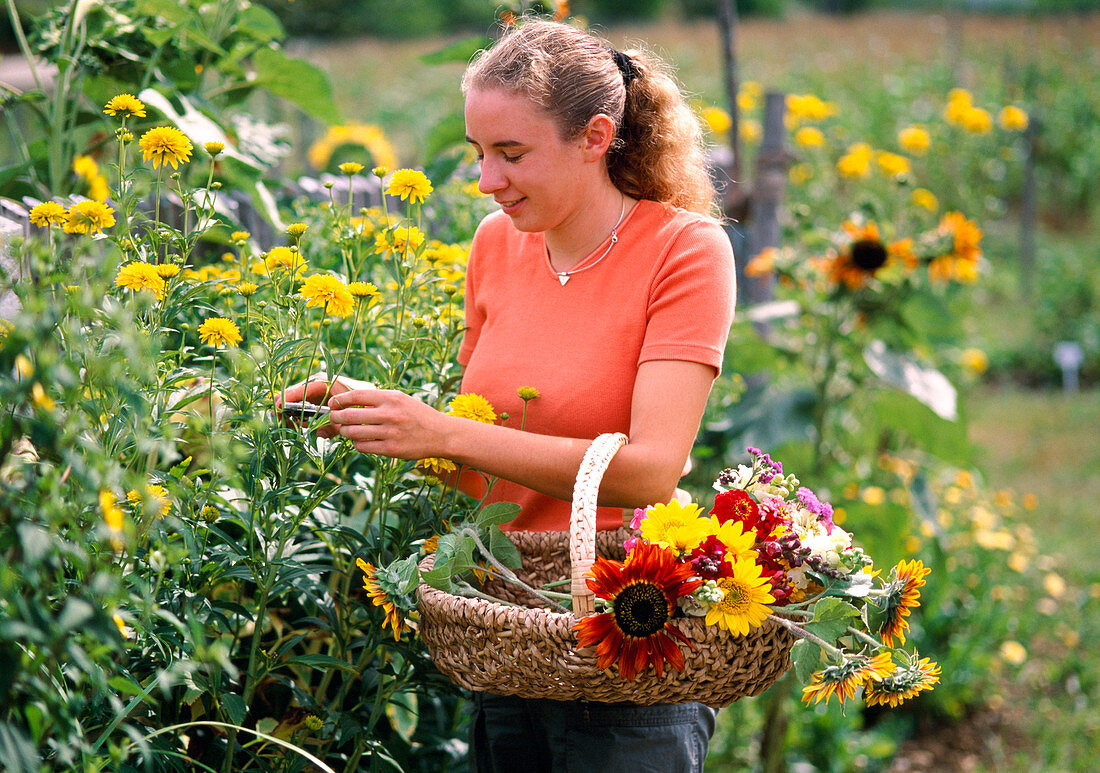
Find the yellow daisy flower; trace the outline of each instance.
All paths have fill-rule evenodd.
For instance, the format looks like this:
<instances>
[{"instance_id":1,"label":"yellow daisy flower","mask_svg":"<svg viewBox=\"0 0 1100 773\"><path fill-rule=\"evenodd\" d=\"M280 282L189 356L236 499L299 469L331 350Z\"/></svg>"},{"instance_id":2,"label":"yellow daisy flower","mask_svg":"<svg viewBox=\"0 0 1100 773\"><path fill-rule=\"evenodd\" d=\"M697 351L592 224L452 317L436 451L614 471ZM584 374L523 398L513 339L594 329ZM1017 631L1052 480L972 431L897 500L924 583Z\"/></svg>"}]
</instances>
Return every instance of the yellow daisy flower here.
<instances>
[{"instance_id":1,"label":"yellow daisy flower","mask_svg":"<svg viewBox=\"0 0 1100 773\"><path fill-rule=\"evenodd\" d=\"M172 278L179 274L181 270L180 266L172 263L157 264L155 268L157 273L162 279L167 280Z\"/></svg>"},{"instance_id":2,"label":"yellow daisy flower","mask_svg":"<svg viewBox=\"0 0 1100 773\"><path fill-rule=\"evenodd\" d=\"M771 611L767 605L776 601L770 590L771 584L762 574L762 568L751 558L739 558L732 560L730 576L720 577L716 580L718 586L725 594L722 600L708 609L705 619L706 625L716 625L734 635L747 635L751 629L761 626Z\"/></svg>"},{"instance_id":3,"label":"yellow daisy flower","mask_svg":"<svg viewBox=\"0 0 1100 773\"><path fill-rule=\"evenodd\" d=\"M685 506L676 500L665 504L659 504L647 509L646 517L641 523L640 529L642 538L651 543L679 552L690 551L699 545L706 537L708 522L700 517L703 510L696 504L692 503Z\"/></svg>"},{"instance_id":4,"label":"yellow daisy flower","mask_svg":"<svg viewBox=\"0 0 1100 773\"><path fill-rule=\"evenodd\" d=\"M274 247L265 255L264 264L267 271L272 271L278 268L291 273L298 274L305 270L306 265L299 252L286 247Z\"/></svg>"},{"instance_id":5,"label":"yellow daisy flower","mask_svg":"<svg viewBox=\"0 0 1100 773\"><path fill-rule=\"evenodd\" d=\"M327 274L315 274L306 278L299 292L299 296L306 301L306 307L322 307L327 314L339 317L346 317L354 310L355 300L345 284L337 277Z\"/></svg>"},{"instance_id":6,"label":"yellow daisy flower","mask_svg":"<svg viewBox=\"0 0 1100 773\"><path fill-rule=\"evenodd\" d=\"M473 393L459 394L448 403L448 415L464 418L484 423L494 423L498 417L487 399L480 395Z\"/></svg>"},{"instance_id":7,"label":"yellow daisy flower","mask_svg":"<svg viewBox=\"0 0 1100 773\"><path fill-rule=\"evenodd\" d=\"M1029 116L1025 111L1014 105L1007 105L1001 109L998 115L998 123L1003 129L1011 131L1022 131L1028 128L1029 120Z\"/></svg>"},{"instance_id":8,"label":"yellow daisy flower","mask_svg":"<svg viewBox=\"0 0 1100 773\"><path fill-rule=\"evenodd\" d=\"M898 134L898 144L904 150L915 155L922 155L930 149L931 142L931 138L929 133L924 127L914 125L902 129Z\"/></svg>"},{"instance_id":9,"label":"yellow daisy flower","mask_svg":"<svg viewBox=\"0 0 1100 773\"><path fill-rule=\"evenodd\" d=\"M69 233L94 235L115 225L114 210L103 202L91 200L85 200L73 205L66 214L68 218L64 230Z\"/></svg>"},{"instance_id":10,"label":"yellow daisy flower","mask_svg":"<svg viewBox=\"0 0 1100 773\"><path fill-rule=\"evenodd\" d=\"M288 226L286 230L289 235L293 237L299 237L308 230L308 226L303 223L293 223Z\"/></svg>"},{"instance_id":11,"label":"yellow daisy flower","mask_svg":"<svg viewBox=\"0 0 1100 773\"><path fill-rule=\"evenodd\" d=\"M352 296L359 299L377 296L379 293L378 289L374 284L362 282L352 282L346 287Z\"/></svg>"},{"instance_id":12,"label":"yellow daisy flower","mask_svg":"<svg viewBox=\"0 0 1100 773\"><path fill-rule=\"evenodd\" d=\"M146 111L145 105L133 95L128 93L124 93L113 97L107 102L104 109L104 113L112 117L120 115L124 118L129 117L146 117Z\"/></svg>"},{"instance_id":13,"label":"yellow daisy flower","mask_svg":"<svg viewBox=\"0 0 1100 773\"><path fill-rule=\"evenodd\" d=\"M344 174L350 177L359 173L364 169L364 165L354 162L346 162L339 165L339 170Z\"/></svg>"},{"instance_id":14,"label":"yellow daisy flower","mask_svg":"<svg viewBox=\"0 0 1100 773\"><path fill-rule=\"evenodd\" d=\"M416 203L423 203L427 195L431 193L433 188L430 182L422 171L411 169L402 169L395 171L386 190L386 195L399 196L403 200L408 199Z\"/></svg>"},{"instance_id":15,"label":"yellow daisy flower","mask_svg":"<svg viewBox=\"0 0 1100 773\"><path fill-rule=\"evenodd\" d=\"M236 324L231 320L225 318L213 317L203 322L200 326L198 331L201 342L216 347L235 345L241 341L242 337Z\"/></svg>"},{"instance_id":16,"label":"yellow daisy flower","mask_svg":"<svg viewBox=\"0 0 1100 773\"><path fill-rule=\"evenodd\" d=\"M193 147L189 140L180 130L173 127L163 126L151 129L140 137L139 144L143 152L143 162L152 160L154 169L158 168L163 164L170 164L175 170L180 162L189 162Z\"/></svg>"},{"instance_id":17,"label":"yellow daisy flower","mask_svg":"<svg viewBox=\"0 0 1100 773\"><path fill-rule=\"evenodd\" d=\"M37 227L49 227L55 225L62 225L67 221L68 215L64 206L59 203L52 201L47 201L38 204L33 207L29 214L30 221Z\"/></svg>"},{"instance_id":18,"label":"yellow daisy flower","mask_svg":"<svg viewBox=\"0 0 1100 773\"><path fill-rule=\"evenodd\" d=\"M159 301L163 299L165 291L165 280L159 274L155 265L143 261L133 261L121 267L116 275L115 287L123 287L135 291L151 291Z\"/></svg>"},{"instance_id":19,"label":"yellow daisy flower","mask_svg":"<svg viewBox=\"0 0 1100 773\"><path fill-rule=\"evenodd\" d=\"M794 141L799 145L806 147L822 147L825 143L825 135L819 128L806 126L800 129L794 134Z\"/></svg>"},{"instance_id":20,"label":"yellow daisy flower","mask_svg":"<svg viewBox=\"0 0 1100 773\"><path fill-rule=\"evenodd\" d=\"M712 133L721 135L729 131L732 125L732 120L730 115L724 110L718 107L708 107L703 110L702 116L707 125Z\"/></svg>"}]
</instances>

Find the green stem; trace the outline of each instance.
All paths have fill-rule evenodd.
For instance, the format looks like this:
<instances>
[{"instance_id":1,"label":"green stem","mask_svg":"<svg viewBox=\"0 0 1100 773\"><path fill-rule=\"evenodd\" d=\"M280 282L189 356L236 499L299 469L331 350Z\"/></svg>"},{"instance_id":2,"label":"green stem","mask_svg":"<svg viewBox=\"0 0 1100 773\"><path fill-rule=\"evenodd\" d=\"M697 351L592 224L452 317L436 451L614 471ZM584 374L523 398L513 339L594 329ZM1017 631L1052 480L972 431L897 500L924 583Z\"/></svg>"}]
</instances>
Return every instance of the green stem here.
<instances>
[{"instance_id":1,"label":"green stem","mask_svg":"<svg viewBox=\"0 0 1100 773\"><path fill-rule=\"evenodd\" d=\"M840 649L811 633L801 626L791 621L773 614L769 614L767 618L775 622L785 628L797 637L805 639L817 645L827 652L830 656L836 659L842 659L842 652Z\"/></svg>"},{"instance_id":2,"label":"green stem","mask_svg":"<svg viewBox=\"0 0 1100 773\"><path fill-rule=\"evenodd\" d=\"M563 612L571 612L568 608L550 598L542 592L523 581L513 572L498 561L484 544L475 528L465 528L463 532L470 535L478 548L487 561L507 580L520 587L533 596Z\"/></svg>"}]
</instances>

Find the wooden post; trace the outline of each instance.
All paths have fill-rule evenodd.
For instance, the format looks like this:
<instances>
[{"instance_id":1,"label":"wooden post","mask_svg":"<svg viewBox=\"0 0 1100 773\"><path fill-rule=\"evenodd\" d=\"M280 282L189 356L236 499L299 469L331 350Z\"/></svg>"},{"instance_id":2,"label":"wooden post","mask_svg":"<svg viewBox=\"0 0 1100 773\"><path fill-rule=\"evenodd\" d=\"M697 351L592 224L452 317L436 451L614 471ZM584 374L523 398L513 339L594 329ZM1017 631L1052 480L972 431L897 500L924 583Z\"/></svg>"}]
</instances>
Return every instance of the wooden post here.
<instances>
[{"instance_id":1,"label":"wooden post","mask_svg":"<svg viewBox=\"0 0 1100 773\"><path fill-rule=\"evenodd\" d=\"M1030 299L1033 293L1034 281L1037 218L1035 168L1035 158L1037 150L1037 136L1039 129L1037 117L1033 114L1028 118L1028 125L1024 135L1024 175L1020 214L1020 230L1019 267L1020 293L1024 299Z\"/></svg>"},{"instance_id":2,"label":"wooden post","mask_svg":"<svg viewBox=\"0 0 1100 773\"><path fill-rule=\"evenodd\" d=\"M742 187L739 107L738 98L739 85L736 40L738 18L735 0L722 0L719 4L719 26L722 48L723 76L731 124L729 131L730 162L727 168L728 181L725 188L722 205L724 213L727 217L737 218L743 215L743 209L747 198Z\"/></svg>"},{"instance_id":3,"label":"wooden post","mask_svg":"<svg viewBox=\"0 0 1100 773\"><path fill-rule=\"evenodd\" d=\"M762 142L755 161L754 181L749 210L749 256L753 257L766 248L779 248L781 240L779 213L788 177L789 156L785 148L786 129L784 123L786 96L779 92L767 92L765 99L765 116ZM750 280L745 297L751 305L771 299L774 293L774 279L769 276Z\"/></svg>"}]
</instances>

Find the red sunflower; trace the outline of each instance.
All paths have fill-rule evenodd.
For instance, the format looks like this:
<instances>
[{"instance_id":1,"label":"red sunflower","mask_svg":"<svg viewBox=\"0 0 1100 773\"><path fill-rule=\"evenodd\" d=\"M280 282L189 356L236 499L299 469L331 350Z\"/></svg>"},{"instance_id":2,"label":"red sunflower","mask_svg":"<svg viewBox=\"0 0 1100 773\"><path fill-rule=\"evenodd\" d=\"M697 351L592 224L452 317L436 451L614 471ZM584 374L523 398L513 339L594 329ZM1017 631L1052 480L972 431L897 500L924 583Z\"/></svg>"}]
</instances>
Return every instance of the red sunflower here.
<instances>
[{"instance_id":1,"label":"red sunflower","mask_svg":"<svg viewBox=\"0 0 1100 773\"><path fill-rule=\"evenodd\" d=\"M620 676L631 682L652 665L660 679L666 659L676 670L683 670L684 659L673 637L693 647L691 643L671 622L678 598L694 592L703 582L693 578L692 564L678 562L671 552L651 543L639 542L624 563L597 557L587 581L588 586L598 597L612 601L612 611L583 618L573 625L578 632L578 647L597 646L598 667L607 670L617 661Z\"/></svg>"}]
</instances>

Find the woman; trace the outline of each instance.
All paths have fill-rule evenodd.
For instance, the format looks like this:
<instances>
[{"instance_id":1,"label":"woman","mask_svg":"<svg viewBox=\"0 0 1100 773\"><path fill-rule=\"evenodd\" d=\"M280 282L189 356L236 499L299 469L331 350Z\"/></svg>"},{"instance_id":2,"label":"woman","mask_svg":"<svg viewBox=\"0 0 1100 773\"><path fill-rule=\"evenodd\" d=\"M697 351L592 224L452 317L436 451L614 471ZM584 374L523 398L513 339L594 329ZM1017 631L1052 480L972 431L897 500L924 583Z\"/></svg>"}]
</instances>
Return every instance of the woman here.
<instances>
[{"instance_id":1,"label":"woman","mask_svg":"<svg viewBox=\"0 0 1100 773\"><path fill-rule=\"evenodd\" d=\"M481 223L471 246L466 287L466 332L458 357L464 369L461 392L482 394L499 410L518 416L524 409L516 387L534 386L541 395L528 406L525 431L446 415L399 391L362 388L355 384L314 382L287 390L285 400L319 399L331 388L329 432L348 437L359 451L404 459L441 457L500 479L488 498L519 503L522 511L507 529L565 530L575 476L590 439L604 432L625 432L630 439L613 460L601 484L597 528L620 528L627 510L671 499L686 463L712 383L719 373L734 300L733 258L728 239L710 215L713 194L704 163L698 123L673 82L653 59L637 52L621 53L587 32L552 22L528 21L475 58L463 78L467 138L482 164L479 188L501 206ZM475 695L470 757L475 770L701 770L715 711L698 705L645 707L526 700L487 695Z\"/></svg>"}]
</instances>

